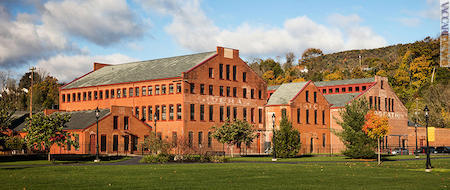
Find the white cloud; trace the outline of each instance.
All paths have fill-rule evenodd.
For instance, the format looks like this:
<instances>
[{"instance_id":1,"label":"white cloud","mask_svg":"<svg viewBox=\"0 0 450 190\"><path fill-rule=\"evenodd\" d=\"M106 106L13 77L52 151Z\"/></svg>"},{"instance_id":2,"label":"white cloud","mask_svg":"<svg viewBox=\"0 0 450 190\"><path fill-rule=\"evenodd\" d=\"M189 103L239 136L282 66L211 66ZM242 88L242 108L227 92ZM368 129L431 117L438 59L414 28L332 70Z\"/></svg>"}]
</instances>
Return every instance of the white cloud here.
<instances>
[{"instance_id":1,"label":"white cloud","mask_svg":"<svg viewBox=\"0 0 450 190\"><path fill-rule=\"evenodd\" d=\"M412 18L402 17L404 18L399 18L398 21L402 24L409 27L416 27L420 25L421 21L419 18Z\"/></svg>"},{"instance_id":2,"label":"white cloud","mask_svg":"<svg viewBox=\"0 0 450 190\"><path fill-rule=\"evenodd\" d=\"M49 72L50 75L55 77L61 82L69 82L76 78L81 76L87 73L93 69L93 64L94 62L110 64L115 64L136 61L136 59L127 56L122 54L98 55L94 56L86 55L66 55L61 54L45 59L38 61L36 67L44 71Z\"/></svg>"},{"instance_id":3,"label":"white cloud","mask_svg":"<svg viewBox=\"0 0 450 190\"><path fill-rule=\"evenodd\" d=\"M425 9L419 12L419 15L425 18L434 19L440 19L440 0L427 0L427 5Z\"/></svg>"},{"instance_id":4,"label":"white cloud","mask_svg":"<svg viewBox=\"0 0 450 190\"><path fill-rule=\"evenodd\" d=\"M212 20L206 16L204 12L201 8L198 0L191 0L187 1L179 0L172 0L168 1L160 0L140 0L144 7L172 17L172 22L165 28L168 33L172 35L178 44L185 48L195 51L209 51L215 48L215 46L225 46L240 49L243 54L248 55L278 55L289 51L301 53L304 49L312 47L321 49L327 52L331 52L351 49L368 48L374 48L386 45L386 41L380 36L373 32L369 27L360 26L361 18L357 15L353 14L348 16L336 14L332 15L333 17L331 26L327 26L315 22L306 16L297 17L285 20L283 27L265 26L254 26L248 23L243 23L233 29L222 29L216 26Z\"/></svg>"}]
</instances>

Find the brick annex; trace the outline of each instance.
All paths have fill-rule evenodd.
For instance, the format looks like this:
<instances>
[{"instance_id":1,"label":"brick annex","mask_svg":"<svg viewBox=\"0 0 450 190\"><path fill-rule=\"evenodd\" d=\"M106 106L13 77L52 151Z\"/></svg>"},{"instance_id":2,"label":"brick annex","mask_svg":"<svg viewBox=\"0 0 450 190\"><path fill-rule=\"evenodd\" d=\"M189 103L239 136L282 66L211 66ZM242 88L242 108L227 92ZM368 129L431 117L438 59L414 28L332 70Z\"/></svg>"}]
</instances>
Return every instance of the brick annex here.
<instances>
[{"instance_id":1,"label":"brick annex","mask_svg":"<svg viewBox=\"0 0 450 190\"><path fill-rule=\"evenodd\" d=\"M57 112L65 112L72 115L72 119L67 125L66 129L74 134L80 145L77 149L70 147L51 147L51 154L94 154L96 142L96 121L94 109L100 109L99 130L99 145L101 154L139 154L148 151L139 147L153 131L158 138L166 140L176 146L174 151L186 153L203 153L209 151L224 151L229 155L229 149L211 137L212 126L218 126L229 120L238 119L248 121L253 127L257 136L251 145L238 145L234 153L265 154L270 150L273 126L277 129L282 116L287 117L301 134L301 147L300 154L311 153L338 153L346 148L344 144L330 131L343 129L337 123L339 113L345 105L358 98L366 98L376 114L388 116L391 129L389 134L382 141L382 148L412 146L414 134L408 126L408 111L389 86L387 78L377 76L369 78L334 81L288 83L276 86L268 86L239 56L239 50L217 47L217 51L114 65L95 63L92 71L76 79L60 88L59 110L46 110L46 114ZM14 130L21 131L25 125L21 124ZM443 132L450 134L448 129Z\"/></svg>"}]
</instances>

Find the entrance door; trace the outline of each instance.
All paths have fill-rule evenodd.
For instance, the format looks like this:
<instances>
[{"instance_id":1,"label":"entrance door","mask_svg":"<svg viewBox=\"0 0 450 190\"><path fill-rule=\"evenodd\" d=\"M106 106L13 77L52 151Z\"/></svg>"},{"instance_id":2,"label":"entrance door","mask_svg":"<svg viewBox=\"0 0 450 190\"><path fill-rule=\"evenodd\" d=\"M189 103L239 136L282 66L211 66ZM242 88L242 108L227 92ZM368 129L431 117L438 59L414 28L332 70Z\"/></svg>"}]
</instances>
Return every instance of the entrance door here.
<instances>
[{"instance_id":1,"label":"entrance door","mask_svg":"<svg viewBox=\"0 0 450 190\"><path fill-rule=\"evenodd\" d=\"M127 152L129 149L129 136L127 135L125 136L124 137L124 152Z\"/></svg>"},{"instance_id":2,"label":"entrance door","mask_svg":"<svg viewBox=\"0 0 450 190\"><path fill-rule=\"evenodd\" d=\"M314 149L313 144L313 138L311 138L310 141L310 153L314 152L313 151L313 147Z\"/></svg>"},{"instance_id":3,"label":"entrance door","mask_svg":"<svg viewBox=\"0 0 450 190\"><path fill-rule=\"evenodd\" d=\"M90 137L90 144L89 148L90 150L90 154L96 154L96 136L95 134L91 134Z\"/></svg>"},{"instance_id":4,"label":"entrance door","mask_svg":"<svg viewBox=\"0 0 450 190\"><path fill-rule=\"evenodd\" d=\"M131 149L130 153L133 154L134 151L137 151L137 137L133 135L132 137L131 135Z\"/></svg>"}]
</instances>

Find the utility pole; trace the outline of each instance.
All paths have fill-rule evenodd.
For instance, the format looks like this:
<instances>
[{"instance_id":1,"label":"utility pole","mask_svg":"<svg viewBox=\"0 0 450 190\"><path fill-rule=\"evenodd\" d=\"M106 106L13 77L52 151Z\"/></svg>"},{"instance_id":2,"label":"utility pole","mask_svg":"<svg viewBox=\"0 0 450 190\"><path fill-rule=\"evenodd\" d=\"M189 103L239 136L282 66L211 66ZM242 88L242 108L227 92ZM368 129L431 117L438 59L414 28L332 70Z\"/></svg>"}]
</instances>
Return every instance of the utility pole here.
<instances>
[{"instance_id":1,"label":"utility pole","mask_svg":"<svg viewBox=\"0 0 450 190\"><path fill-rule=\"evenodd\" d=\"M34 76L34 72L36 69L35 67L31 67L30 69L31 73L31 78L30 93L30 112L29 114L31 119L32 115L32 104L33 90Z\"/></svg>"}]
</instances>

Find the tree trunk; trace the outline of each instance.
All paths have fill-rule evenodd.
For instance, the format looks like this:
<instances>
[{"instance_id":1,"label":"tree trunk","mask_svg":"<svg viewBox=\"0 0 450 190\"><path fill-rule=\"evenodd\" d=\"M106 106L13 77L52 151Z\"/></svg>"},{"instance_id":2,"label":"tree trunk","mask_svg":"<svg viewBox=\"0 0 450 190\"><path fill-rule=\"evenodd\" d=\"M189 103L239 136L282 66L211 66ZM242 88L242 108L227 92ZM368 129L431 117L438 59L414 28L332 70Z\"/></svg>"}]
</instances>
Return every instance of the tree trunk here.
<instances>
[{"instance_id":1,"label":"tree trunk","mask_svg":"<svg viewBox=\"0 0 450 190\"><path fill-rule=\"evenodd\" d=\"M382 164L381 163L380 148L380 138L379 136L377 141L378 147L378 165Z\"/></svg>"},{"instance_id":2,"label":"tree trunk","mask_svg":"<svg viewBox=\"0 0 450 190\"><path fill-rule=\"evenodd\" d=\"M48 161L51 161L51 155L49 150L48 155Z\"/></svg>"},{"instance_id":3,"label":"tree trunk","mask_svg":"<svg viewBox=\"0 0 450 190\"><path fill-rule=\"evenodd\" d=\"M230 148L230 154L232 158L234 157L233 154L233 145L228 145Z\"/></svg>"}]
</instances>

